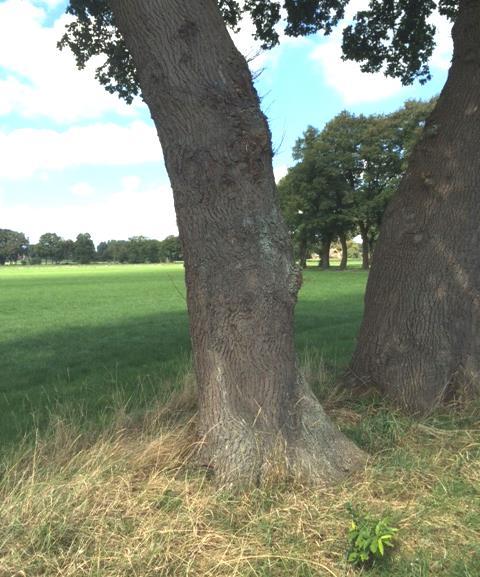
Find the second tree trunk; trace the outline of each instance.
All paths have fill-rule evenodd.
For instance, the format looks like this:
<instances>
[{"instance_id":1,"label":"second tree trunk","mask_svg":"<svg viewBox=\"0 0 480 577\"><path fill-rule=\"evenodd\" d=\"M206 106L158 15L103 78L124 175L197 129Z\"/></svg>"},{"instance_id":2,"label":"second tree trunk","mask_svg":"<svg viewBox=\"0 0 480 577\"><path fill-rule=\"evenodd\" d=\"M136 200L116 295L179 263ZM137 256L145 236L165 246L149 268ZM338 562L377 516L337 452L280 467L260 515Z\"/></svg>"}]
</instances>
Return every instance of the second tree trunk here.
<instances>
[{"instance_id":1,"label":"second tree trunk","mask_svg":"<svg viewBox=\"0 0 480 577\"><path fill-rule=\"evenodd\" d=\"M463 0L453 29L454 45L453 62L446 85L426 126L423 138L413 152L407 173L385 215L369 279L365 303L365 314L351 368L352 375L358 381L375 383L399 403L415 411L428 411L443 399L463 393L478 393L480 380L480 62L480 2L471 0Z\"/></svg>"}]
</instances>

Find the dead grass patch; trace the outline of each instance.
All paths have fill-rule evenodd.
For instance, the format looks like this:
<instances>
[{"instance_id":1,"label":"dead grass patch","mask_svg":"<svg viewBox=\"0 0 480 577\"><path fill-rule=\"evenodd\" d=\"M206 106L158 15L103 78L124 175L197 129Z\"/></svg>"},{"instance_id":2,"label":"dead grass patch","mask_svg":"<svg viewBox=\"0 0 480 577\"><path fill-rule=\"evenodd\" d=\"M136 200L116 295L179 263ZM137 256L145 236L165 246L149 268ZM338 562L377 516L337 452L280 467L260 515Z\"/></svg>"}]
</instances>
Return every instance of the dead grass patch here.
<instances>
[{"instance_id":1,"label":"dead grass patch","mask_svg":"<svg viewBox=\"0 0 480 577\"><path fill-rule=\"evenodd\" d=\"M29 448L24 446L5 461L0 483L0 576L124 577L193 576L211 577L320 576L388 575L395 577L478 577L480 573L480 424L475 411L468 416L458 412L416 423L374 402L356 402L337 396L328 403L340 426L373 454L365 472L339 486L315 488L288 486L235 494L213 484L207 471L199 471L191 462L195 447L192 419L178 420L185 407L193 409L191 388L166 407L153 407L143 415L133 418L121 410L109 429L92 437L60 418L52 424L49 432ZM367 570L358 570L346 564L347 532L350 522L347 504L379 518L387 515L399 529L398 544L390 561Z\"/></svg>"}]
</instances>

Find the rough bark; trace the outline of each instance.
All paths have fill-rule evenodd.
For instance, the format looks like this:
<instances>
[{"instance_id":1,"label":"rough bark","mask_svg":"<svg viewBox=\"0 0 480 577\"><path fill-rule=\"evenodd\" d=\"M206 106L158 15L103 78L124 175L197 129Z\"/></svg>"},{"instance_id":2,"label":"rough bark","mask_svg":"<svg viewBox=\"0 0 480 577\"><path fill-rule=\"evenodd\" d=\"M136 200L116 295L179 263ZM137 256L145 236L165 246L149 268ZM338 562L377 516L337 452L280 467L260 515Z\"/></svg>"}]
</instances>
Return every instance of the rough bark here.
<instances>
[{"instance_id":1,"label":"rough bark","mask_svg":"<svg viewBox=\"0 0 480 577\"><path fill-rule=\"evenodd\" d=\"M347 239L345 234L340 234L339 237L341 245L342 251L342 255L340 265L340 270L344 270L347 268L348 258L348 254Z\"/></svg>"},{"instance_id":2,"label":"rough bark","mask_svg":"<svg viewBox=\"0 0 480 577\"><path fill-rule=\"evenodd\" d=\"M370 266L369 238L368 234L369 230L366 225L360 224L360 230L362 241L362 270L369 270Z\"/></svg>"},{"instance_id":3,"label":"rough bark","mask_svg":"<svg viewBox=\"0 0 480 577\"><path fill-rule=\"evenodd\" d=\"M280 460L288 475L296 474L307 479L336 479L363 461L360 452L333 426L301 380L296 370L293 334L293 313L301 276L294 263L288 232L280 215L273 172L270 134L247 65L228 35L215 0L110 0L117 22L135 61L143 95L149 107L161 141L174 195L178 225L184 252L189 319L199 399L198 427L204 442L204 452L221 483L259 483Z\"/></svg>"},{"instance_id":4,"label":"rough bark","mask_svg":"<svg viewBox=\"0 0 480 577\"><path fill-rule=\"evenodd\" d=\"M415 149L407 172L396 195L387 210L376 247L365 300L365 313L350 371L355 379L376 384L395 400L414 411L427 411L443 400L463 392L478 392L480 379L480 153L480 2L471 0L463 0L453 29L454 55L447 82L427 123L424 136Z\"/></svg>"}]
</instances>

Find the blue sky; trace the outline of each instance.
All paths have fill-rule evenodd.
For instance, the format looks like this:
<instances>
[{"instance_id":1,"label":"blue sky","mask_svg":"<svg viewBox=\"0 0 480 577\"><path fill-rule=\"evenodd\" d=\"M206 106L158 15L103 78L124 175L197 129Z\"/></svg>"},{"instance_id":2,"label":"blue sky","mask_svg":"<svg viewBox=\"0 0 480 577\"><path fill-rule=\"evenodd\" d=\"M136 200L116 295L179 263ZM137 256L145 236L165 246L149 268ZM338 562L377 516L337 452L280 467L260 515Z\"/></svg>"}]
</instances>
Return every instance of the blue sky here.
<instances>
[{"instance_id":1,"label":"blue sky","mask_svg":"<svg viewBox=\"0 0 480 577\"><path fill-rule=\"evenodd\" d=\"M22 231L35 243L42 232L55 232L66 238L75 238L79 232L90 232L96 242L113 238L119 239L141 234L160 239L176 232L172 194L162 159L162 152L146 107L139 100L129 107L97 85L91 68L79 73L69 52L58 53L56 45L67 20L64 0L0 0L0 227ZM399 82L377 74L362 74L357 64L342 61L340 55L340 29L327 38L320 35L298 39L284 38L279 48L259 54L250 64L254 71L262 71L256 82L264 110L269 118L276 152L274 163L276 176L280 178L291 164L291 150L295 141L309 124L320 128L337 113L345 109L358 113L388 112L400 107L406 98L428 98L438 93L445 81L451 55L450 29L447 22L435 16L438 32L438 47L432 59L433 80L425 86L402 87ZM251 35L251 26L247 23L235 38L238 47L248 58L259 51ZM350 14L363 6L366 0L352 0Z\"/></svg>"}]
</instances>

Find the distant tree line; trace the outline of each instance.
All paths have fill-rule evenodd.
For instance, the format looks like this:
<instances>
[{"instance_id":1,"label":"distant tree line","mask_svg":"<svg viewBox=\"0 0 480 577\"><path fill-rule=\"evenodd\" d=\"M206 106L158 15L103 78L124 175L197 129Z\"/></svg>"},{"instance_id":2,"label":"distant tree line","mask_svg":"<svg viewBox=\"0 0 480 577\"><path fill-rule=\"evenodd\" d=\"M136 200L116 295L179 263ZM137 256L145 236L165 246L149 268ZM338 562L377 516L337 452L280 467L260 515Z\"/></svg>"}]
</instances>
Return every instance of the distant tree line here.
<instances>
[{"instance_id":1,"label":"distant tree line","mask_svg":"<svg viewBox=\"0 0 480 577\"><path fill-rule=\"evenodd\" d=\"M179 237L171 235L161 241L140 236L132 237L128 240L111 240L107 242L101 242L97 248L97 256L98 260L106 262L135 263L152 263L171 262L183 260L182 250Z\"/></svg>"},{"instance_id":2,"label":"distant tree line","mask_svg":"<svg viewBox=\"0 0 480 577\"><path fill-rule=\"evenodd\" d=\"M349 239L360 234L362 238L362 256L363 268L368 269L384 212L406 169L408 157L435 103L433 99L427 102L407 101L402 108L388 115L357 116L346 111L341 112L320 131L310 125L293 148L293 157L297 162L278 185L282 209L293 238L297 258L304 267L307 259L313 252L320 255L319 264L324 268L329 268L331 245L338 240L342 249L341 269L347 266Z\"/></svg>"},{"instance_id":3,"label":"distant tree line","mask_svg":"<svg viewBox=\"0 0 480 577\"><path fill-rule=\"evenodd\" d=\"M168 236L162 241L141 236L132 237L128 240L110 240L106 242L101 242L96 248L89 233L82 233L77 236L75 241L68 239L64 239L55 233L43 233L36 244L30 244L24 233L0 228L0 266L7 263L14 264L21 262L27 264L37 264L49 263L53 264L68 263L88 264L94 262L141 263L151 263L172 262L183 259L179 236Z\"/></svg>"}]
</instances>

